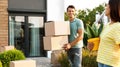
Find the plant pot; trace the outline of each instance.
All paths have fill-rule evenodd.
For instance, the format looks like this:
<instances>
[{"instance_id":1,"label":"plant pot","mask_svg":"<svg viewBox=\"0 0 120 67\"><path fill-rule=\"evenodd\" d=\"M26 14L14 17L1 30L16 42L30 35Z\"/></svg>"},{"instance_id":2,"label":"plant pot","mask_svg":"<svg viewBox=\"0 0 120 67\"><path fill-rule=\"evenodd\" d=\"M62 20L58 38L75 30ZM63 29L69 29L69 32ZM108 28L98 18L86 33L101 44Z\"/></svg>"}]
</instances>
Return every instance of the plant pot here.
<instances>
[{"instance_id":1,"label":"plant pot","mask_svg":"<svg viewBox=\"0 0 120 67\"><path fill-rule=\"evenodd\" d=\"M88 42L89 43L93 43L91 44L87 44L92 47L92 51L94 51L98 50L100 39L101 38L97 37L95 38L91 38L87 40Z\"/></svg>"}]
</instances>

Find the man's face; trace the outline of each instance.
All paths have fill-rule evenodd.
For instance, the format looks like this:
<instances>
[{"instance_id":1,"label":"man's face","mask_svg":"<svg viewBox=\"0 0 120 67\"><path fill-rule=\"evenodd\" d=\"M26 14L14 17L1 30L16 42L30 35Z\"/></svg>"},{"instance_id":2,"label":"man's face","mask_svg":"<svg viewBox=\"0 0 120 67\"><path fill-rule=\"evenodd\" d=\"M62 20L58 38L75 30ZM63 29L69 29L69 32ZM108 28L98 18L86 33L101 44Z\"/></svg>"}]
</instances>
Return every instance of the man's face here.
<instances>
[{"instance_id":1,"label":"man's face","mask_svg":"<svg viewBox=\"0 0 120 67\"><path fill-rule=\"evenodd\" d=\"M70 18L74 18L75 16L75 9L71 8L68 8L67 13L68 17Z\"/></svg>"}]
</instances>

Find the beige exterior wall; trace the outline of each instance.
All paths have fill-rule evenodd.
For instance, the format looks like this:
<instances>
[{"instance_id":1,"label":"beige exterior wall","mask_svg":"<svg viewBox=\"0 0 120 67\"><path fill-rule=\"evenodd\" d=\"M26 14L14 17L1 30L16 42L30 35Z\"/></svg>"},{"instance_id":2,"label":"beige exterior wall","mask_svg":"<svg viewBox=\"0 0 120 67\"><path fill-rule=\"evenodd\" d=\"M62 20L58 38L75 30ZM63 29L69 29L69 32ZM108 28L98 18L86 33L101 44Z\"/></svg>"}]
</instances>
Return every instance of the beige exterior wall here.
<instances>
[{"instance_id":1,"label":"beige exterior wall","mask_svg":"<svg viewBox=\"0 0 120 67\"><path fill-rule=\"evenodd\" d=\"M8 4L8 0L0 0L0 46L3 45L8 45L8 10L7 12Z\"/></svg>"}]
</instances>

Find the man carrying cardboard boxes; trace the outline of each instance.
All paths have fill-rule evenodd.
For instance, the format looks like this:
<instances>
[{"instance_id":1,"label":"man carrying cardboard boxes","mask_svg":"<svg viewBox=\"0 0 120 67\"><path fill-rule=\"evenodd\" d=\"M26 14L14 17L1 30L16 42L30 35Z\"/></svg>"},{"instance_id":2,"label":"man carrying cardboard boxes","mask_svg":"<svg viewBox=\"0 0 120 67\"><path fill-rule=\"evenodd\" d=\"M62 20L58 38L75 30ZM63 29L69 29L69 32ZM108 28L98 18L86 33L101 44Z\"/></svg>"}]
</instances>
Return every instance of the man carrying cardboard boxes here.
<instances>
[{"instance_id":1,"label":"man carrying cardboard boxes","mask_svg":"<svg viewBox=\"0 0 120 67\"><path fill-rule=\"evenodd\" d=\"M68 36L69 38L68 37L69 43L65 44L64 47L64 48L67 52L69 58L71 62L71 67L83 67L81 66L82 58L82 53L83 41L84 27L83 22L80 20L76 18L75 17L75 11L76 11L74 6L73 5L69 5L67 8L67 13L70 23L70 35Z\"/></svg>"}]
</instances>

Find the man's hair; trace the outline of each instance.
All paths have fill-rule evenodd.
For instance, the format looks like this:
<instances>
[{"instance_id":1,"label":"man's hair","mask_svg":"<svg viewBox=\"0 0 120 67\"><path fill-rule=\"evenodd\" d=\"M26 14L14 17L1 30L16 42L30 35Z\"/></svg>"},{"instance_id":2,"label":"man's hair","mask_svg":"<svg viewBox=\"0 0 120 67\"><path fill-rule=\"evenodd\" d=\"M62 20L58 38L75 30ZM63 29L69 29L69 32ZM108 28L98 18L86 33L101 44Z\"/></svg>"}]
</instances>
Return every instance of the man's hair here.
<instances>
[{"instance_id":1,"label":"man's hair","mask_svg":"<svg viewBox=\"0 0 120 67\"><path fill-rule=\"evenodd\" d=\"M115 22L119 21L120 23L120 0L109 0L109 4L108 2L110 9L110 16L111 20Z\"/></svg>"},{"instance_id":2,"label":"man's hair","mask_svg":"<svg viewBox=\"0 0 120 67\"><path fill-rule=\"evenodd\" d=\"M67 12L69 8L71 8L75 9L76 8L72 5L69 5L67 8Z\"/></svg>"}]
</instances>

